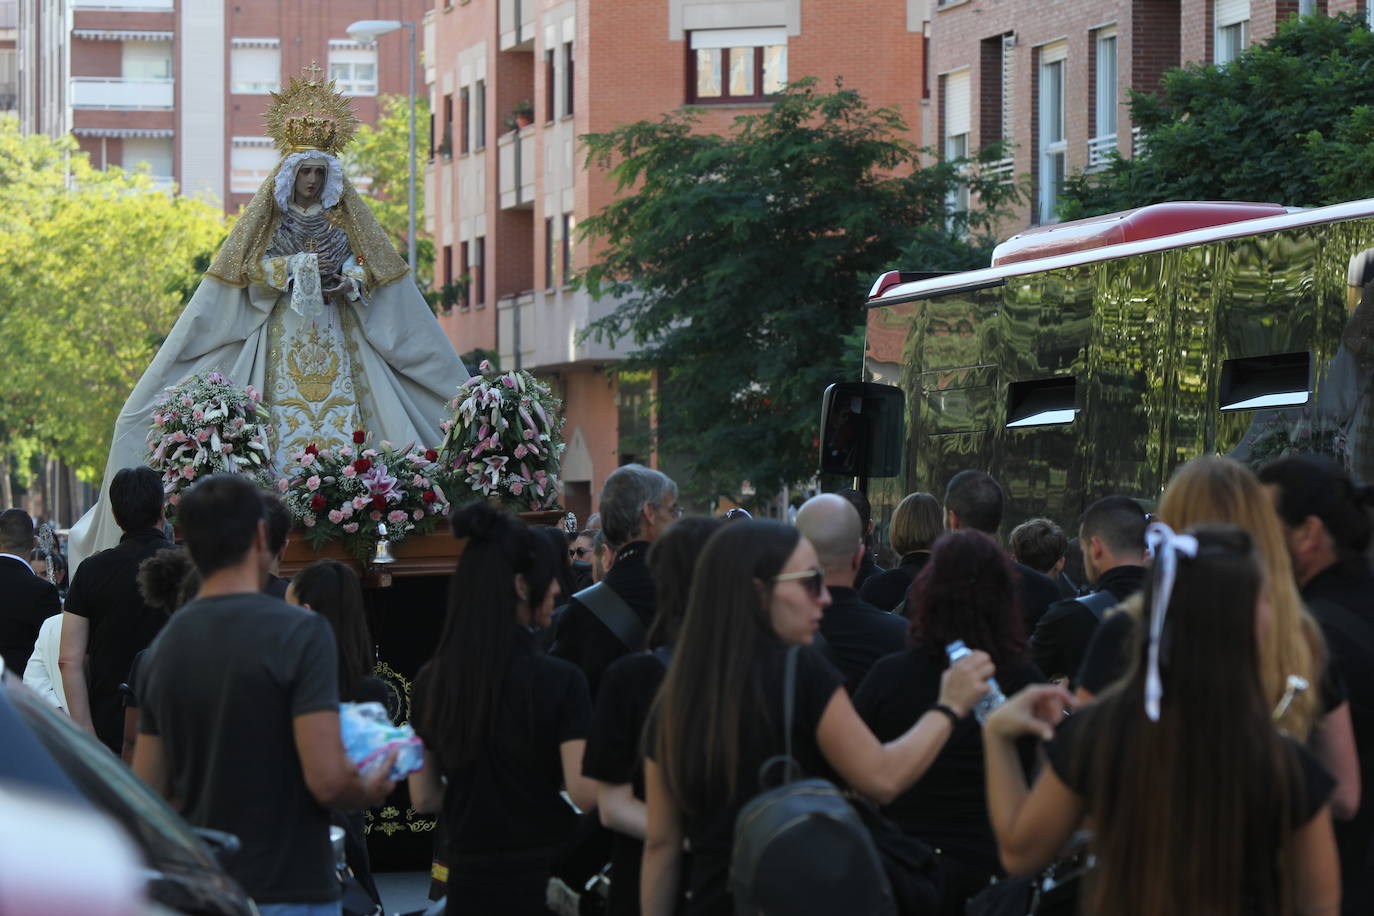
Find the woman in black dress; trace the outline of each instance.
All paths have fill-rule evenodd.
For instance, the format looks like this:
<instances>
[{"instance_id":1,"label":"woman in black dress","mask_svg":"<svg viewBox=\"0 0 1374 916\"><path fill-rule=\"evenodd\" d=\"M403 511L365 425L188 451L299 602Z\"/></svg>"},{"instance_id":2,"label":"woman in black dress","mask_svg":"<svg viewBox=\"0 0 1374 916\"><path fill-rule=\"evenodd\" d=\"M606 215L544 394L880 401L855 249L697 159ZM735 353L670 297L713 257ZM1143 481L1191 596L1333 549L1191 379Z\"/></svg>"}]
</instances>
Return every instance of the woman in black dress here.
<instances>
[{"instance_id":1,"label":"woman in black dress","mask_svg":"<svg viewBox=\"0 0 1374 916\"><path fill-rule=\"evenodd\" d=\"M1084 823L1093 825L1090 849L1096 861L1080 891L1080 912L1143 916L1165 913L1206 913L1212 916L1334 916L1339 907L1340 879L1329 801L1333 780L1301 742L1279 731L1261 676L1260 645L1270 634L1265 618L1274 612L1262 590L1262 571L1251 536L1233 526L1201 526L1182 536L1155 522L1146 533L1155 558L1152 576L1144 594L1147 620L1133 646L1130 672L1082 711L1063 719L1069 696L1059 687L1035 686L1023 690L987 719L984 729L989 809L1003 864L1014 874L1030 874L1045 866ZM1047 740L1050 764L1028 790L1013 741L1024 735Z\"/></svg>"},{"instance_id":2,"label":"woman in black dress","mask_svg":"<svg viewBox=\"0 0 1374 916\"><path fill-rule=\"evenodd\" d=\"M484 501L456 510L451 519L452 531L467 542L451 582L446 621L433 659L421 669L415 681L412 722L426 746L424 770L407 778L412 801L418 812L442 811L449 847L448 914L544 914L547 883L557 859L577 828L577 815L559 794L564 787L577 808L590 811L595 807L595 786L580 771L592 709L586 679L575 665L539 652L532 632L548 625L559 590L555 575L561 558L556 543Z\"/></svg>"},{"instance_id":3,"label":"woman in black dress","mask_svg":"<svg viewBox=\"0 0 1374 916\"><path fill-rule=\"evenodd\" d=\"M880 659L855 693L854 707L880 741L889 741L903 734L938 701L942 673L949 667L946 645L956 640L989 653L996 667L998 684L1007 695L1043 678L1027 657L1013 569L1005 554L989 536L975 531L955 531L936 541L930 560L914 581L907 605L912 649ZM961 720L924 777L883 810L900 828L940 851L946 881L941 913L963 914L965 901L1001 873L986 807L982 742L978 722L971 717ZM1033 761L1032 748L1026 755L1027 769Z\"/></svg>"}]
</instances>

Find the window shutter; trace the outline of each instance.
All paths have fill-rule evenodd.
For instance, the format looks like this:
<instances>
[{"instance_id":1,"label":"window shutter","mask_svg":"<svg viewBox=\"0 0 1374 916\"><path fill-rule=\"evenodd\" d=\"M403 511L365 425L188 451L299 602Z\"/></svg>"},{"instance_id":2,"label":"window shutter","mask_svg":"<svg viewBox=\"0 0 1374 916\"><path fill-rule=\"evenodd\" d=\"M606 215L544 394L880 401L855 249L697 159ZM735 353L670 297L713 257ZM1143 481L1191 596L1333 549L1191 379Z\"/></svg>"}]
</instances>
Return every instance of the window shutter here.
<instances>
[{"instance_id":1,"label":"window shutter","mask_svg":"<svg viewBox=\"0 0 1374 916\"><path fill-rule=\"evenodd\" d=\"M691 32L691 46L692 50L744 47L763 47L787 44L786 29L781 27L772 28L724 29L701 30Z\"/></svg>"},{"instance_id":2,"label":"window shutter","mask_svg":"<svg viewBox=\"0 0 1374 916\"><path fill-rule=\"evenodd\" d=\"M971 72L968 68L945 75L944 80L945 95L944 100L945 137L953 137L969 133L971 121Z\"/></svg>"},{"instance_id":3,"label":"window shutter","mask_svg":"<svg viewBox=\"0 0 1374 916\"><path fill-rule=\"evenodd\" d=\"M1215 0L1215 24L1218 28L1249 20L1251 16L1251 5L1250 0Z\"/></svg>"}]
</instances>

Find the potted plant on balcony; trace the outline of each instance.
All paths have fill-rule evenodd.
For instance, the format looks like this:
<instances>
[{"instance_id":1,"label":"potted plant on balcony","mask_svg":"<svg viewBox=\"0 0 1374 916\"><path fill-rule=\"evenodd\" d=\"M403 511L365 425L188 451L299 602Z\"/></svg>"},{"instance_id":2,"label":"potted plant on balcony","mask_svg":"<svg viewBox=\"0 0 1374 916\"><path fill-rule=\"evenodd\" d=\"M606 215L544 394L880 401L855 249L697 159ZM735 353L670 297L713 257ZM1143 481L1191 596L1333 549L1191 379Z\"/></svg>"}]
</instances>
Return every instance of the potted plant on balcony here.
<instances>
[{"instance_id":1,"label":"potted plant on balcony","mask_svg":"<svg viewBox=\"0 0 1374 916\"><path fill-rule=\"evenodd\" d=\"M534 110L531 99L522 99L516 103L511 112L506 115L504 123L508 130L517 130L533 124Z\"/></svg>"}]
</instances>

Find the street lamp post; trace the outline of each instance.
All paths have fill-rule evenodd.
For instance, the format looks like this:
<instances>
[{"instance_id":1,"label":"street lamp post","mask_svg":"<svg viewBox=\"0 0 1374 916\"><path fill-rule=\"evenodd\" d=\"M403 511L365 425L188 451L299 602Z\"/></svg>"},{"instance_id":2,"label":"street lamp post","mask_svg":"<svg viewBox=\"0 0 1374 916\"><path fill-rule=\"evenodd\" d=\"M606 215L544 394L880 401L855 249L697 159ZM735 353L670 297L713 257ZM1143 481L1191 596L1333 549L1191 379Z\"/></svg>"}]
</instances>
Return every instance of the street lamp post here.
<instances>
[{"instance_id":1,"label":"street lamp post","mask_svg":"<svg viewBox=\"0 0 1374 916\"><path fill-rule=\"evenodd\" d=\"M416 68L416 23L393 20L363 20L352 23L346 30L349 37L358 42L373 41L378 37L404 27L408 30L408 85L409 93L408 220L408 261L414 281L418 283L416 256L416 124L416 99L415 90Z\"/></svg>"}]
</instances>

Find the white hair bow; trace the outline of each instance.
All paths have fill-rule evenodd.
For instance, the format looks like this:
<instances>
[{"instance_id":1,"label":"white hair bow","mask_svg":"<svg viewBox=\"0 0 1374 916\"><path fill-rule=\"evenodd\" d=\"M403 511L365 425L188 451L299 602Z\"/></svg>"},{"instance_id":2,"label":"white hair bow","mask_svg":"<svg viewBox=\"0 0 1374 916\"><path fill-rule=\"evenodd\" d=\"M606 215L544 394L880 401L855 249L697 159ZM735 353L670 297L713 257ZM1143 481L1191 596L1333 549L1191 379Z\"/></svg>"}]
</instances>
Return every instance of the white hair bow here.
<instances>
[{"instance_id":1,"label":"white hair bow","mask_svg":"<svg viewBox=\"0 0 1374 916\"><path fill-rule=\"evenodd\" d=\"M1198 543L1194 535L1176 534L1166 525L1160 522L1152 522L1146 529L1146 541L1154 558L1154 586L1150 608L1148 662L1144 699L1146 713L1151 721L1159 721L1163 690L1159 667L1159 648L1166 616L1175 581L1178 553L1193 559L1197 555Z\"/></svg>"}]
</instances>

